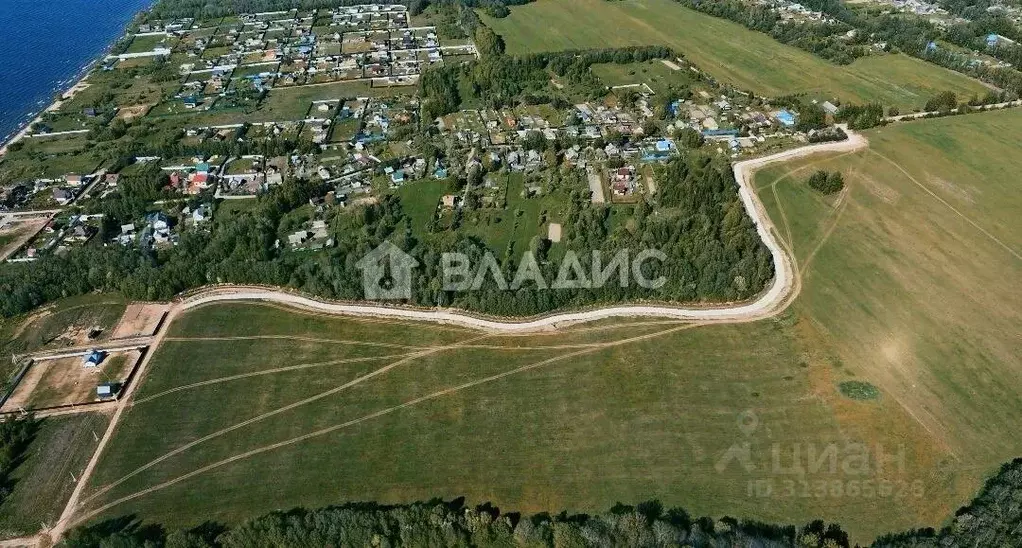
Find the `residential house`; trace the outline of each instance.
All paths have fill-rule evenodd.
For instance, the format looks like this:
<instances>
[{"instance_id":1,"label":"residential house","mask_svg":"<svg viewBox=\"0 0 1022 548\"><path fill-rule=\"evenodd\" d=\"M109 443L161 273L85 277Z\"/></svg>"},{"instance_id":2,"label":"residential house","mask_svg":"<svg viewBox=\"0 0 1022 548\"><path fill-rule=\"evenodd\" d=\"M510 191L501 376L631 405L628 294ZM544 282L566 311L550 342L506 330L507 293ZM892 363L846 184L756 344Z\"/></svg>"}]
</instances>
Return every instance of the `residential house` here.
<instances>
[{"instance_id":1,"label":"residential house","mask_svg":"<svg viewBox=\"0 0 1022 548\"><path fill-rule=\"evenodd\" d=\"M93 349L88 352L83 358L82 363L84 368L94 368L99 366L105 358L105 354L101 351Z\"/></svg>"},{"instance_id":2,"label":"residential house","mask_svg":"<svg viewBox=\"0 0 1022 548\"><path fill-rule=\"evenodd\" d=\"M66 205L73 200L74 196L71 192L65 189L58 188L54 188L52 192L53 198L59 205Z\"/></svg>"}]
</instances>

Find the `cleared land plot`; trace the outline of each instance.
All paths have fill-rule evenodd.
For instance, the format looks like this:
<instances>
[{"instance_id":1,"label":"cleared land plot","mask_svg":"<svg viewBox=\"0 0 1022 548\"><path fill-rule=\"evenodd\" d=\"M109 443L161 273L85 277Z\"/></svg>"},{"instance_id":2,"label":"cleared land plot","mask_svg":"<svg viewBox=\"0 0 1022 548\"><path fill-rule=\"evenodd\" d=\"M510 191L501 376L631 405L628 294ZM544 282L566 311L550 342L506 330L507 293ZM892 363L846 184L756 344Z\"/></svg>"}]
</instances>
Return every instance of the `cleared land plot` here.
<instances>
[{"instance_id":1,"label":"cleared land plot","mask_svg":"<svg viewBox=\"0 0 1022 548\"><path fill-rule=\"evenodd\" d=\"M699 89L698 81L690 76L694 75L689 70L675 70L669 67L659 60L642 63L623 64L600 64L592 66L592 71L608 86L614 86L634 84L646 84L656 93L664 93L673 86L679 87L683 86L691 88Z\"/></svg>"},{"instance_id":2,"label":"cleared land plot","mask_svg":"<svg viewBox=\"0 0 1022 548\"><path fill-rule=\"evenodd\" d=\"M110 331L124 312L126 306L123 298L115 295L89 295L65 300L41 309L26 316L5 321L11 332L6 338L7 346L5 351L19 353L64 347L88 345L90 341L90 331L98 331L98 335L92 340L99 341L109 337Z\"/></svg>"},{"instance_id":3,"label":"cleared land plot","mask_svg":"<svg viewBox=\"0 0 1022 548\"><path fill-rule=\"evenodd\" d=\"M0 260L4 260L9 256L16 251L37 233L48 221L44 218L25 221L16 221L0 229Z\"/></svg>"},{"instance_id":4,"label":"cleared land plot","mask_svg":"<svg viewBox=\"0 0 1022 548\"><path fill-rule=\"evenodd\" d=\"M88 403L97 401L96 388L99 383L120 383L125 380L139 357L138 351L111 354L96 368L85 368L81 356L50 360L40 360L33 363L3 406L2 411L7 412L17 411L21 409L32 410Z\"/></svg>"},{"instance_id":5,"label":"cleared land plot","mask_svg":"<svg viewBox=\"0 0 1022 548\"><path fill-rule=\"evenodd\" d=\"M110 337L114 339L141 336L152 336L169 309L169 305L153 303L131 303L126 308L124 314L114 329Z\"/></svg>"},{"instance_id":6,"label":"cleared land plot","mask_svg":"<svg viewBox=\"0 0 1022 548\"><path fill-rule=\"evenodd\" d=\"M97 436L102 436L110 418L103 413L83 413L78 415L42 419L39 429L27 449L25 458L14 470L12 475L13 489L0 506L0 537L7 538L29 535L38 532L42 525L52 525L59 517L75 485L75 478L79 478L98 444Z\"/></svg>"},{"instance_id":7,"label":"cleared land plot","mask_svg":"<svg viewBox=\"0 0 1022 548\"><path fill-rule=\"evenodd\" d=\"M483 20L504 38L509 52L516 53L656 44L664 44L675 48L699 67L720 80L763 95L775 96L803 92L855 102L877 101L905 109L920 108L930 96L949 89L962 96L987 93L981 83L953 72L906 56L892 55L866 58L847 66L834 65L801 50L783 45L764 34L748 30L740 25L685 8L670 0L634 0L626 2L609 2L602 0L539 0L530 4L513 8L510 17L495 19L480 13Z\"/></svg>"},{"instance_id":8,"label":"cleared land plot","mask_svg":"<svg viewBox=\"0 0 1022 548\"><path fill-rule=\"evenodd\" d=\"M164 35L152 35L150 36L137 36L133 38L126 52L127 53L137 53L153 51L156 47L170 47L171 39Z\"/></svg>"}]
</instances>

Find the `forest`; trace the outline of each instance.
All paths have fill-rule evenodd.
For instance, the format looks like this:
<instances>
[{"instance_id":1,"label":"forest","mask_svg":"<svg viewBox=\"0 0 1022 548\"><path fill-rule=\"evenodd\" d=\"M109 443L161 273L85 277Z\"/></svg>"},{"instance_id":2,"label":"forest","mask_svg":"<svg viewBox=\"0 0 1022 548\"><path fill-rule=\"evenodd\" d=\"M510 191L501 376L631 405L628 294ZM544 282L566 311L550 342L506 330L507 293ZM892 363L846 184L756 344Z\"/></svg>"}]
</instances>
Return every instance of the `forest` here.
<instances>
[{"instance_id":1,"label":"forest","mask_svg":"<svg viewBox=\"0 0 1022 548\"><path fill-rule=\"evenodd\" d=\"M838 524L814 521L800 527L729 518L693 517L680 508L666 508L656 500L632 506L621 504L598 514L538 514L530 516L503 511L488 504L472 507L460 499L387 506L370 503L353 503L313 510L297 508L258 517L234 527L208 522L192 529L168 532L158 524L143 524L132 517L117 518L73 530L60 544L66 548L133 547L160 548L214 548L324 546L401 546L528 547L624 546L639 547L682 546L718 548L739 546L821 548L849 548L849 537ZM960 509L948 525L938 530L927 528L886 535L873 542L873 548L932 548L956 546L1016 546L1022 517L1022 459L1005 464L985 485L969 505Z\"/></svg>"},{"instance_id":2,"label":"forest","mask_svg":"<svg viewBox=\"0 0 1022 548\"><path fill-rule=\"evenodd\" d=\"M149 252L118 246L87 246L31 263L10 264L0 271L0 313L7 316L23 313L54 299L96 291L118 291L133 299L165 300L184 290L215 283L263 284L289 287L330 299L358 300L363 298L358 259L387 239L426 265L417 275L414 297L408 304L424 306L444 305L497 315L533 315L564 307L638 300L690 302L729 302L753 298L774 276L771 258L740 202L729 163L698 153L687 153L667 164L662 175L661 215L652 215L652 204L636 205L635 228L611 230L609 209L591 205L584 175L578 172L556 173L548 184L569 189L571 200L567 224L571 228L563 245L584 259L597 249L608 257L625 248L634 254L646 249L662 250L669 257L655 274L667 277L667 285L657 290L638 287L544 291L532 285L512 292L490 285L468 293L447 293L440 290L439 255L447 251L463 251L476 258L488 249L481 241L451 230L413 231L397 195L353 211L336 211L330 226L336 245L318 253L294 252L277 246L280 222L287 213L323 192L318 183L292 180L259 197L254 209L216 216L212 231L183 231L178 246ZM137 217L161 191L161 174L156 172L129 177L118 194L103 201L104 231L113 232L120 222ZM561 265L542 254L550 242L534 241L544 278L554 279ZM504 272L515 272L524 249L494 249Z\"/></svg>"}]
</instances>

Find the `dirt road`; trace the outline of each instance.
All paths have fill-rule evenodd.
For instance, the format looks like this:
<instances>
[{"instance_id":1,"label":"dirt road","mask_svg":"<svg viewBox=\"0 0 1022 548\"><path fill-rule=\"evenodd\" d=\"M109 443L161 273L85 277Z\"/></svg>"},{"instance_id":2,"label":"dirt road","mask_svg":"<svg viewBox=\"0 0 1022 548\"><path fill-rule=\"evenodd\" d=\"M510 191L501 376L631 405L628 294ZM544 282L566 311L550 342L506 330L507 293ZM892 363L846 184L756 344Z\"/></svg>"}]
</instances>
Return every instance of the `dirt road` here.
<instances>
[{"instance_id":1,"label":"dirt road","mask_svg":"<svg viewBox=\"0 0 1022 548\"><path fill-rule=\"evenodd\" d=\"M40 542L57 542L71 524L75 523L83 490L96 466L124 411L131 406L135 388L140 385L151 358L160 344L167 336L168 328L180 313L211 303L249 301L268 301L331 314L391 318L452 324L501 333L514 333L554 329L563 325L617 317L660 317L697 322L741 322L758 320L778 314L788 306L797 294L799 286L793 260L777 240L774 227L753 187L753 173L765 166L820 153L856 151L867 147L868 143L865 138L844 128L849 137L846 141L812 145L734 164L733 168L742 202L757 228L758 233L770 251L775 265L775 277L769 288L754 301L730 307L708 308L687 308L679 306L627 305L606 307L585 311L557 314L521 322L481 318L460 311L412 309L366 304L331 303L280 290L225 286L198 292L175 302L171 307L165 320L152 340L151 349L138 368L136 380L127 387L117 405L108 427L73 492L58 522L51 529L40 536Z\"/></svg>"}]
</instances>

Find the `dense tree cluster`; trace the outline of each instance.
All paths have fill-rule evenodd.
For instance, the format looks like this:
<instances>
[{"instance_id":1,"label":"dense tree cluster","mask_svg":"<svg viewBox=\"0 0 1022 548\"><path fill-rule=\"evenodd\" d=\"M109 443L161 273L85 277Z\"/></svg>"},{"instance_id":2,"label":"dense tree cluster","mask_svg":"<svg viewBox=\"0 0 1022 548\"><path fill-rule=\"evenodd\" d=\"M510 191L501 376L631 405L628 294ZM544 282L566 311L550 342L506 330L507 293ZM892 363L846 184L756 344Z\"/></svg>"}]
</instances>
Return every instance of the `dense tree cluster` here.
<instances>
[{"instance_id":1,"label":"dense tree cluster","mask_svg":"<svg viewBox=\"0 0 1022 548\"><path fill-rule=\"evenodd\" d=\"M959 107L958 100L955 93L948 91L937 95L928 100L924 107L924 111L929 112L949 112Z\"/></svg>"},{"instance_id":2,"label":"dense tree cluster","mask_svg":"<svg viewBox=\"0 0 1022 548\"><path fill-rule=\"evenodd\" d=\"M664 509L659 502L647 502L634 507L621 505L595 515L541 514L530 516L502 512L491 506L467 507L462 501L434 502L384 507L373 503L357 503L314 510L298 509L267 514L232 528L210 523L192 529L168 533L157 525L141 526L130 518L116 519L71 531L62 544L68 548L88 548L114 546L129 548L205 548L323 546L507 546L558 547L581 546L698 546L712 548L755 546L766 548L848 548L849 538L839 525L815 521L802 527L782 526L730 518L693 518L681 509ZM928 528L885 535L872 542L872 548L939 548L955 546L1018 546L1022 515L1022 459L1014 459L989 480L970 504L957 511L953 520L940 530Z\"/></svg>"},{"instance_id":3,"label":"dense tree cluster","mask_svg":"<svg viewBox=\"0 0 1022 548\"><path fill-rule=\"evenodd\" d=\"M715 521L708 518L693 519L681 509L664 509L659 502L644 503L634 507L619 505L607 512L593 515L545 514L530 516L503 513L491 506L467 507L461 502L435 502L388 506L365 503L311 510L299 509L268 514L231 529L209 524L192 530L167 533L158 527L142 527L128 520L115 520L73 531L63 543L66 548L89 548L103 546L170 548L214 548L324 546L378 546L515 547L628 546L694 546L717 547L744 546L822 548L848 548L848 537L839 526L816 521L801 527L772 525L725 518Z\"/></svg>"},{"instance_id":4,"label":"dense tree cluster","mask_svg":"<svg viewBox=\"0 0 1022 548\"><path fill-rule=\"evenodd\" d=\"M572 227L564 246L578 254L583 272L593 272L593 251L610 258L625 248L634 256L644 250L657 249L668 255L663 263L649 263L649 278L666 277L666 285L656 289L609 284L605 287L547 291L531 283L511 291L490 280L477 291L448 293L441 290L440 254L457 250L470 254L475 266L487 248L483 243L456 231L430 229L413 231L396 195L352 211L337 210L329 216L335 246L321 252L294 252L276 243L292 226L288 213L324 191L318 184L294 179L258 198L256 207L227 215L214 214L213 230L183 230L177 246L151 252L116 245L80 247L30 263L10 264L0 271L0 314L14 315L59 298L96 291L118 291L137 299L167 299L186 289L213 283L254 283L290 287L327 298L356 300L364 298L358 260L385 240L394 242L425 265L417 274L411 304L426 306L447 305L499 315L531 315L559 308L584 306L599 302L650 300L696 302L723 302L751 298L773 277L773 261L737 197L737 187L728 163L695 153L672 160L658 177L665 215L652 215L649 203L637 204L634 227L611 230L609 209L590 204L588 187L582 172L552 173L549 185L562 187L571 197L566 226ZM163 173L145 169L125 179L121 192L104 200L100 210L109 218L103 224L105 234L115 234L118 224L138 218L152 199L161 197ZM493 249L508 282L522 265L524 249ZM538 253L539 269L547 282L556 279L563 264ZM536 249L548 248L549 242L539 241Z\"/></svg>"},{"instance_id":5,"label":"dense tree cluster","mask_svg":"<svg viewBox=\"0 0 1022 548\"><path fill-rule=\"evenodd\" d=\"M844 104L840 107L835 115L836 120L842 122L847 122L849 127L854 130L868 129L882 124L884 120L884 111L883 106L877 103L872 103L865 105Z\"/></svg>"},{"instance_id":6,"label":"dense tree cluster","mask_svg":"<svg viewBox=\"0 0 1022 548\"><path fill-rule=\"evenodd\" d=\"M13 485L11 473L20 462L27 447L38 429L38 421L30 415L10 419L0 421L0 504L9 496Z\"/></svg>"},{"instance_id":7,"label":"dense tree cluster","mask_svg":"<svg viewBox=\"0 0 1022 548\"><path fill-rule=\"evenodd\" d=\"M820 170L813 173L807 180L807 185L811 188L824 194L832 194L844 189L844 181L841 172L829 172Z\"/></svg>"},{"instance_id":8,"label":"dense tree cluster","mask_svg":"<svg viewBox=\"0 0 1022 548\"><path fill-rule=\"evenodd\" d=\"M422 119L426 121L459 110L463 102L472 100L481 101L496 109L518 102L537 103L556 102L557 98L546 96L551 71L571 82L573 88L589 94L594 99L605 95L607 87L590 71L591 65L607 63L627 64L678 57L670 48L659 46L641 46L598 50L568 51L520 56L501 55L504 43L488 28L480 25L476 31L477 37L484 37L484 44L480 45L481 51L485 50L483 58L476 62L453 66L436 67L425 71L420 80L420 93L422 97Z\"/></svg>"}]
</instances>

